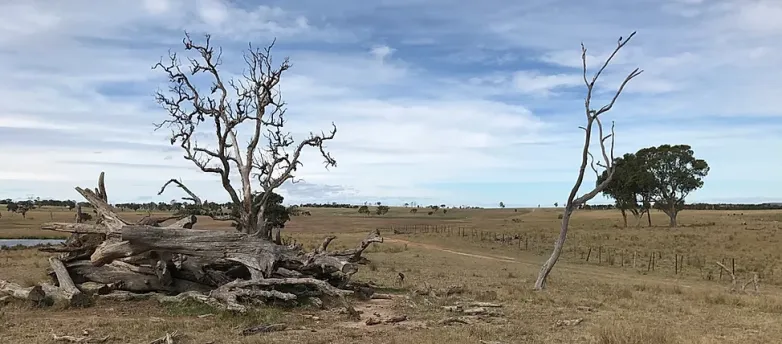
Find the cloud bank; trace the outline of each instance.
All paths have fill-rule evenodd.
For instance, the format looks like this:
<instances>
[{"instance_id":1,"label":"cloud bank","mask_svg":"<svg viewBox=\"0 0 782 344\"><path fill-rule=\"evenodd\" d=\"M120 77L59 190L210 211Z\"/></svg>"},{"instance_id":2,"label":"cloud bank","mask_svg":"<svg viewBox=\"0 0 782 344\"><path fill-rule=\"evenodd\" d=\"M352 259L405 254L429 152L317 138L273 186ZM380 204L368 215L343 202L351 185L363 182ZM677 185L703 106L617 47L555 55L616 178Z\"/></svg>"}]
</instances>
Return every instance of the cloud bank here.
<instances>
[{"instance_id":1,"label":"cloud bank","mask_svg":"<svg viewBox=\"0 0 782 344\"><path fill-rule=\"evenodd\" d=\"M73 186L92 186L100 171L106 171L111 202L177 199L176 192L155 197L160 185L169 178L180 178L209 201L228 199L215 177L199 173L153 124L165 120L166 112L154 103L153 92L166 85L163 73L150 67L170 50L180 51L183 30L197 38L208 32L225 51L224 71L234 76L242 72L241 51L250 42L259 47L277 39L274 54L278 61L289 55L293 66L280 86L288 104L289 128L298 139L336 123L340 131L329 147L339 166L325 171L315 153L305 155L300 184L287 185L281 190L287 202L368 202L473 205L543 206L564 201L578 170L585 87L581 80L580 42L587 46L589 66L593 72L614 47L617 37L639 31L601 78L595 102L606 102L626 74L638 66L646 72L633 80L606 119L616 122L618 154L665 143L687 143L713 167L703 189L692 194L689 200L749 202L775 200L782 188L776 180L779 163L769 155L782 149L782 71L776 66L782 55L782 26L776 20L782 13L782 3L770 0L642 0L625 4L604 0L587 3L572 0L515 2L494 0L457 6L443 0L366 1L350 0L252 3L248 1L194 0L162 0L104 4L78 0L61 3L30 1L0 4L0 148L0 198L48 197L78 199ZM585 188L594 184L594 176L587 177Z\"/></svg>"}]
</instances>

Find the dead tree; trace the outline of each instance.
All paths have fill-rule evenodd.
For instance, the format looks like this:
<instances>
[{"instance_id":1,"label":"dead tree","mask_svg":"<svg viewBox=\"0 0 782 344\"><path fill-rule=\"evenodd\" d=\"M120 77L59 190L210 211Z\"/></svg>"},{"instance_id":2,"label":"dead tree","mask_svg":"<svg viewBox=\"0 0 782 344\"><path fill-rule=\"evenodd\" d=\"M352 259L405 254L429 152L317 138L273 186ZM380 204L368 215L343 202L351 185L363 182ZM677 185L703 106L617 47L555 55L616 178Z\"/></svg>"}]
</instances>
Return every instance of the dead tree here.
<instances>
[{"instance_id":1,"label":"dead tree","mask_svg":"<svg viewBox=\"0 0 782 344\"><path fill-rule=\"evenodd\" d=\"M335 138L336 126L328 133L312 134L306 139L296 143L290 134L284 130L286 110L277 87L283 74L291 67L287 58L278 66L273 65L271 53L274 43L263 49L253 48L252 44L243 56L247 67L239 80L227 80L218 69L221 63L221 49L216 50L210 43L210 36L206 35L204 44L196 43L186 33L183 42L185 50L195 52L195 58L188 58L189 66L183 69L178 55L172 52L165 64L162 60L152 68L160 68L167 74L169 81L169 92L157 92L156 99L168 112L169 118L158 124L156 128L171 127L171 144L178 144L184 152L184 157L204 172L217 175L230 198L235 211L224 219L234 221L238 230L280 243L279 232L274 238L265 213L266 202L273 191L287 181L295 182L293 174L300 165L301 152L306 147L316 147L325 160L326 167L336 166L336 162L325 149L324 142ZM213 132L212 146L203 145L194 138L199 129L203 132ZM202 75L213 81L210 89L201 90L192 79ZM238 175L241 184L240 188L234 187L230 175ZM262 192L261 200L254 200L258 191ZM255 190L252 185L256 182L260 184L260 190ZM245 138L239 137L239 132L250 134Z\"/></svg>"},{"instance_id":2,"label":"dead tree","mask_svg":"<svg viewBox=\"0 0 782 344\"><path fill-rule=\"evenodd\" d=\"M611 180L614 172L614 127L612 122L610 134L604 135L604 129L600 116L606 112L610 111L626 85L630 80L640 75L643 71L636 68L625 78L609 103L596 110L592 106L591 102L595 84L602 73L621 48L637 33L633 32L626 39L618 38L617 46L590 81L587 77L587 67L586 48L582 42L581 47L582 53L583 79L587 88L587 94L585 98L585 111L587 122L586 127L579 127L585 131L585 136L581 158L581 163L577 179L568 197L561 219L560 233L555 243L552 254L542 266L534 286L537 291L545 288L547 277L558 260L567 236L569 221L573 212L588 201L604 190ZM599 179L599 174L596 165L607 171L607 178L593 189L582 196L577 197L578 191L582 184L587 165L589 164ZM590 151L590 147L593 131L596 125L599 137L599 145L603 162L596 162ZM610 148L605 144L610 138Z\"/></svg>"},{"instance_id":3,"label":"dead tree","mask_svg":"<svg viewBox=\"0 0 782 344\"><path fill-rule=\"evenodd\" d=\"M383 239L378 230L373 231L353 249L328 251L328 245L336 238L329 235L315 251L303 252L301 245L280 245L253 234L216 230L191 230L197 216L187 216L167 226L132 224L121 218L105 198L88 188L75 188L97 211L100 224L76 223L45 223L42 229L74 233L63 246L45 248L50 252L60 252L61 256L50 259L52 277L57 285L45 284L41 290L24 289L18 286L0 283L0 291L33 301L42 292L53 298L62 300L73 306L89 305L93 290L116 291L112 297L123 299L143 298L139 293L156 293L158 299L170 302L193 300L224 309L242 312L252 305L270 303L299 304L305 302L319 303L318 297L336 298L341 304L348 305L345 297L357 290L366 293L364 284L352 283L351 278L367 260L361 255L372 243L382 243Z\"/></svg>"}]
</instances>

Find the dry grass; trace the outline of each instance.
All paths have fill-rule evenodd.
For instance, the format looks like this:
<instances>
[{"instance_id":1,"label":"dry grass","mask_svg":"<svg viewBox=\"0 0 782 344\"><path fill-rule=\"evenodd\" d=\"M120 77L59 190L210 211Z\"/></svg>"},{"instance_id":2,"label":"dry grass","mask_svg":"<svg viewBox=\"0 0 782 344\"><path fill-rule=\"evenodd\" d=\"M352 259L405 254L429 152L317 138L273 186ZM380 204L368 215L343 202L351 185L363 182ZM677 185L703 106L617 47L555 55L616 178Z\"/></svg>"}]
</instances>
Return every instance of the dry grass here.
<instances>
[{"instance_id":1,"label":"dry grass","mask_svg":"<svg viewBox=\"0 0 782 344\"><path fill-rule=\"evenodd\" d=\"M573 221L573 235L568 239L572 247L626 248L631 250L664 252L658 270L645 274L646 269L584 263L577 253L566 252L565 259L553 269L548 290L536 293L530 289L543 258L538 254L550 249L558 224L555 211L537 209L533 212L506 210L452 210L445 216L411 215L402 209L394 209L385 217L357 215L354 210L312 209L313 217L295 217L286 232L311 247L327 232L339 235L334 247L354 246L369 228L431 223L473 227L498 233L518 233L536 238L527 252L515 246L438 234L396 235L385 233L386 243L371 248L367 255L374 263L362 269L356 279L371 280L388 287L387 292L411 295L409 300L396 300L387 311L410 316L411 321L426 324L427 329L405 329L400 326L348 326L344 316L331 311L265 309L248 316L231 316L197 305L159 305L153 302L100 303L88 309L39 309L11 303L0 310L0 343L49 343L51 333L77 335L84 329L92 329L96 335L114 335L113 343L140 343L175 330L189 334L181 343L289 343L477 343L481 340L505 343L603 343L607 344L730 343L774 343L782 334L782 291L767 282L779 257L776 240L781 212L725 212L689 211L681 213L682 228L670 230L664 227L633 229L616 228L622 218L610 211L579 212ZM737 257L737 272L753 269L766 272L760 295L731 294L726 291L727 281L705 280L693 263L685 266L685 274L676 275L665 266L668 254L677 250L690 255ZM44 278L45 255L34 250L0 251L0 277L28 284ZM436 321L450 315L439 307L460 300L479 300L503 303L503 316L489 322L466 325L441 326ZM243 326L276 320L318 331L291 331L251 337L237 335ZM467 287L465 293L441 298L416 296L411 291L426 283L437 289L461 283ZM32 212L34 219L6 230L7 213L0 220L0 234L30 235L46 213ZM575 326L555 326L558 320L585 319ZM405 286L394 286L398 271L407 275ZM317 313L321 320L317 323L301 316ZM654 213L654 223L665 225L665 218ZM207 312L216 315L204 318L197 317ZM199 227L215 225L203 220Z\"/></svg>"}]
</instances>

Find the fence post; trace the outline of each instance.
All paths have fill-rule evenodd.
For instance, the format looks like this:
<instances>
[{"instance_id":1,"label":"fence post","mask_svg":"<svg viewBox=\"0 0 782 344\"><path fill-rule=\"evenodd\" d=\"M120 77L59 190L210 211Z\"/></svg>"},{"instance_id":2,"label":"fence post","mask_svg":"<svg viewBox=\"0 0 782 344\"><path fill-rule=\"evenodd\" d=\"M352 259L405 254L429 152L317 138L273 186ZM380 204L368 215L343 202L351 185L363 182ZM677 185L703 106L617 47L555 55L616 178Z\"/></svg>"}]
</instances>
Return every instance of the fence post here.
<instances>
[{"instance_id":1,"label":"fence post","mask_svg":"<svg viewBox=\"0 0 782 344\"><path fill-rule=\"evenodd\" d=\"M735 276L735 258L731 258L731 267L732 275Z\"/></svg>"},{"instance_id":2,"label":"fence post","mask_svg":"<svg viewBox=\"0 0 782 344\"><path fill-rule=\"evenodd\" d=\"M678 254L675 254L675 274L679 275L678 274L678 264L679 260L678 258Z\"/></svg>"},{"instance_id":3,"label":"fence post","mask_svg":"<svg viewBox=\"0 0 782 344\"><path fill-rule=\"evenodd\" d=\"M597 265L599 265L603 263L603 246L598 246L597 249Z\"/></svg>"}]
</instances>

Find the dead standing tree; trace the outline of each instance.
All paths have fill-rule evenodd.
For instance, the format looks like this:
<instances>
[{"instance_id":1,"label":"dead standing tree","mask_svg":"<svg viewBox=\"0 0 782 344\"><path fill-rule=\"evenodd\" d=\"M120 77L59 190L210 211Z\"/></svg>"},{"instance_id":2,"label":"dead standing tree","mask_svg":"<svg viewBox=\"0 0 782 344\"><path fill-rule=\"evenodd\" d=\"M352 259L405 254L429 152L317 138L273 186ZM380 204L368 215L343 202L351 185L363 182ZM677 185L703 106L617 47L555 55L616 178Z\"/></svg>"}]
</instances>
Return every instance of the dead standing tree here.
<instances>
[{"instance_id":1,"label":"dead standing tree","mask_svg":"<svg viewBox=\"0 0 782 344\"><path fill-rule=\"evenodd\" d=\"M643 71L636 68L625 78L609 103L597 110L593 109L591 102L595 85L599 77L617 53L637 32L633 32L625 39L620 37L614 50L590 81L587 77L587 64L586 49L583 43L581 44L582 52L583 79L587 88L587 94L585 100L585 112L587 120L586 127L579 127L585 131L585 137L581 159L581 163L577 179L568 197L562 217L560 232L551 255L543 265L540 271L534 289L541 290L545 288L547 278L558 260L567 236L570 217L574 211L601 192L611 181L614 171L614 127L612 122L610 134L604 135L604 129L600 117L604 113L610 111L626 85L630 80L640 75ZM583 181L588 163L599 179L599 175L596 165L603 168L607 171L607 178L593 189L580 197L576 197ZM599 144L603 162L596 162L590 151L593 130L596 125L599 137ZM605 142L610 139L610 148L607 147Z\"/></svg>"},{"instance_id":2,"label":"dead standing tree","mask_svg":"<svg viewBox=\"0 0 782 344\"><path fill-rule=\"evenodd\" d=\"M170 85L167 94L158 91L155 98L168 112L169 118L157 125L158 129L166 125L172 130L171 144L177 143L184 151L184 158L194 163L201 171L218 175L233 204L233 214L224 218L234 222L239 231L281 243L279 232L275 233L267 222L266 205L273 191L287 181L295 182L293 174L300 165L301 152L306 147L317 147L324 159L326 167L336 166L336 162L325 149L324 142L335 138L336 126L327 134L310 134L309 138L296 143L290 134L284 131L285 119L285 105L277 88L283 73L291 67L287 58L278 66L273 65L271 52L274 42L264 49L250 47L243 56L247 67L240 80L226 80L217 69L221 64L222 49L216 51L210 44L210 36L206 35L205 44L194 43L187 34L183 41L186 51L196 51L196 58L188 58L189 66L186 71L182 70L181 62L176 53L171 53L166 64L161 61L152 68L161 68L167 75ZM195 136L209 131L213 132L215 147L207 147L196 142ZM204 75L213 82L207 92L196 87L196 76ZM240 147L239 131L249 134L246 146ZM241 184L240 190L233 186L231 178L237 174ZM253 190L253 177L260 183L262 193L258 193ZM210 126L209 130L198 130Z\"/></svg>"}]
</instances>

